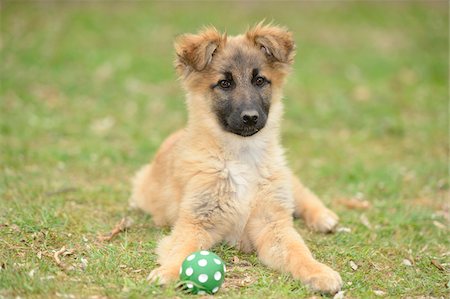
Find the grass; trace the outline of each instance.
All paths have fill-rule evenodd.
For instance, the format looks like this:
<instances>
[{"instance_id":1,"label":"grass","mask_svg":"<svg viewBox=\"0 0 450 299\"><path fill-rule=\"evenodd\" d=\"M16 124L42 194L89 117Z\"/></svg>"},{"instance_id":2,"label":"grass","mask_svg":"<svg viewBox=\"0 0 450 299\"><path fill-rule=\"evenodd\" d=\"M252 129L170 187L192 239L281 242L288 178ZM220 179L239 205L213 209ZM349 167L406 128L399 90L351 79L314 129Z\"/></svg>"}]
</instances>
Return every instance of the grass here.
<instances>
[{"instance_id":1,"label":"grass","mask_svg":"<svg viewBox=\"0 0 450 299\"><path fill-rule=\"evenodd\" d=\"M150 159L164 138L185 123L186 117L182 93L172 68L172 40L178 33L195 31L203 25L212 24L235 35L262 18L286 25L294 32L298 45L297 61L285 91L286 114L283 126L283 141L291 168L341 216L341 225L352 231L325 235L310 233L298 219L296 226L317 258L338 270L345 281L344 295L349 298L376 297L381 290L385 297L449 297L449 262L448 97L448 2L406 3L309 2L257 3L130 2L119 4L96 2L66 3L1 1L1 96L0 255L0 298L24 297L97 298L186 297L171 288L164 289L147 284L145 277L155 265L154 249L158 239L169 231L154 228L148 215L128 209L129 179L137 168ZM262 266L254 255L245 255L223 245L214 249L226 262L230 269L226 287L216 296L226 298L281 298L314 296L302 284ZM108 243L97 243L96 235L108 232L125 215L134 220L132 227ZM346 208L336 199L359 197L371 203L371 209L355 210ZM61 259L74 270L62 272L52 255L63 246L75 251ZM358 265L355 271L349 266L350 260ZM403 259L408 259L413 266L404 265ZM443 268L434 267L432 260Z\"/></svg>"}]
</instances>

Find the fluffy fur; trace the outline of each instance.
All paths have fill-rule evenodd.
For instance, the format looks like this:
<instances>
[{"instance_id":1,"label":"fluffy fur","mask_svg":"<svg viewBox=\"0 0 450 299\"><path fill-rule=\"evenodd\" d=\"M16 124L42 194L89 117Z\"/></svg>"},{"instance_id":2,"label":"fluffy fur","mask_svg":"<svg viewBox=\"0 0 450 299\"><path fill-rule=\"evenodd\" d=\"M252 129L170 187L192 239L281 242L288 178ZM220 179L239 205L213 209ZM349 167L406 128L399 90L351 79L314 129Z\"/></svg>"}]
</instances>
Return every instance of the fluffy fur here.
<instances>
[{"instance_id":1,"label":"fluffy fur","mask_svg":"<svg viewBox=\"0 0 450 299\"><path fill-rule=\"evenodd\" d=\"M315 260L299 234L293 227L293 215L302 216L309 227L317 231L329 232L336 226L338 217L324 206L322 202L295 177L287 167L280 142L280 125L283 111L282 94L283 82L293 63L295 47L292 34L284 28L270 25L258 24L242 35L229 37L213 28L206 28L198 34L183 35L176 40L175 47L177 56L175 66L186 91L189 119L186 128L171 135L162 145L151 163L143 167L134 177L131 204L151 214L156 226L172 226L171 234L161 240L157 248L159 267L152 271L149 279L163 284L178 278L179 267L184 258L193 251L210 248L216 244L225 241L247 252L256 251L261 261L269 267L290 273L315 290L334 293L341 289L342 281L338 273L327 266ZM259 115L258 124L249 127L240 117L251 109Z\"/></svg>"}]
</instances>

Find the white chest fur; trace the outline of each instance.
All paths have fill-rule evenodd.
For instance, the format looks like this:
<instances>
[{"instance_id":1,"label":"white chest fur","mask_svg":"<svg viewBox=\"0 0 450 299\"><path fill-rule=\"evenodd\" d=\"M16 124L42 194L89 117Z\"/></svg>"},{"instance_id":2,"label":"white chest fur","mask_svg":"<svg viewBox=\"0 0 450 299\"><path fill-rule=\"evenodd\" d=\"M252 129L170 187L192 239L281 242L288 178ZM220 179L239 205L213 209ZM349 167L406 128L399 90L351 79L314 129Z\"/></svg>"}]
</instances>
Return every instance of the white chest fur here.
<instances>
[{"instance_id":1,"label":"white chest fur","mask_svg":"<svg viewBox=\"0 0 450 299\"><path fill-rule=\"evenodd\" d=\"M251 203L256 193L258 184L260 180L268 175L265 165L267 159L266 154L267 148L260 146L255 146L255 144L250 144L253 146L247 146L241 147L234 157L225 161L221 174L227 183L231 195L229 199L231 204L235 205L235 213L230 232L226 235L225 240L234 246L240 239L248 219L250 212Z\"/></svg>"},{"instance_id":2,"label":"white chest fur","mask_svg":"<svg viewBox=\"0 0 450 299\"><path fill-rule=\"evenodd\" d=\"M267 150L263 145L252 143L240 147L235 151L231 157L225 160L223 165L222 176L227 180L230 187L234 194L235 199L241 202L248 200L250 193L255 189L258 182L262 178L268 175L265 164L266 160Z\"/></svg>"}]
</instances>

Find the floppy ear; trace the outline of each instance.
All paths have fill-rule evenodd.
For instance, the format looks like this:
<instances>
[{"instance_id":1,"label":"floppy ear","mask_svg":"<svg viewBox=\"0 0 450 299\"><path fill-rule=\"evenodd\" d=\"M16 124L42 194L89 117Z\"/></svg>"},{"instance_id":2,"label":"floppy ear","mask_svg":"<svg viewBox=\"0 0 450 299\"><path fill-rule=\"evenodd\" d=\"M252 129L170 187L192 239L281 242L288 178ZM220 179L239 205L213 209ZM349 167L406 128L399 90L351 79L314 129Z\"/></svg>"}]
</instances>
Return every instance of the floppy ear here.
<instances>
[{"instance_id":1,"label":"floppy ear","mask_svg":"<svg viewBox=\"0 0 450 299\"><path fill-rule=\"evenodd\" d=\"M271 25L265 25L261 22L249 30L246 34L247 38L262 51L263 51L270 62L276 63L276 62L289 65L293 64L295 53L295 45L292 33L285 28Z\"/></svg>"},{"instance_id":2,"label":"floppy ear","mask_svg":"<svg viewBox=\"0 0 450 299\"><path fill-rule=\"evenodd\" d=\"M202 71L210 64L216 51L223 47L226 41L226 34L221 34L213 27L207 27L197 34L188 34L182 35L176 39L175 44L176 57L175 66L179 75L187 75L193 71Z\"/></svg>"}]
</instances>

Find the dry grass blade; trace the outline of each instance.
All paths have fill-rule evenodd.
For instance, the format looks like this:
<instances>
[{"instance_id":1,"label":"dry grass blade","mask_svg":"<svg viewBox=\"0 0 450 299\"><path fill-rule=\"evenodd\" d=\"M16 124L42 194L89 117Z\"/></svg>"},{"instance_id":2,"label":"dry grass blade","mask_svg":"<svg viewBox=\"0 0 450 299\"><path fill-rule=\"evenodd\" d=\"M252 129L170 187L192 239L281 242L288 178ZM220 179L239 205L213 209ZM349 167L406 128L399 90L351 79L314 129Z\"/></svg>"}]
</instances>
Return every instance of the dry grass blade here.
<instances>
[{"instance_id":1,"label":"dry grass blade","mask_svg":"<svg viewBox=\"0 0 450 299\"><path fill-rule=\"evenodd\" d=\"M386 294L387 293L381 290L373 290L373 293L377 296L385 296Z\"/></svg>"},{"instance_id":2,"label":"dry grass blade","mask_svg":"<svg viewBox=\"0 0 450 299\"><path fill-rule=\"evenodd\" d=\"M349 233L351 233L351 228L345 227L339 227L335 230L338 232Z\"/></svg>"},{"instance_id":3,"label":"dry grass blade","mask_svg":"<svg viewBox=\"0 0 450 299\"><path fill-rule=\"evenodd\" d=\"M433 224L438 228L443 230L447 230L448 228L448 226L438 221L433 221Z\"/></svg>"},{"instance_id":4,"label":"dry grass blade","mask_svg":"<svg viewBox=\"0 0 450 299\"><path fill-rule=\"evenodd\" d=\"M245 273L240 274L234 273L232 274L230 273L225 280L223 284L222 289L235 289L248 286L252 284L256 281L256 278L249 274Z\"/></svg>"},{"instance_id":5,"label":"dry grass blade","mask_svg":"<svg viewBox=\"0 0 450 299\"><path fill-rule=\"evenodd\" d=\"M252 266L251 265L251 263L245 260L238 259L240 258L236 256L233 256L232 262L237 266L246 267Z\"/></svg>"},{"instance_id":6,"label":"dry grass blade","mask_svg":"<svg viewBox=\"0 0 450 299\"><path fill-rule=\"evenodd\" d=\"M366 215L364 214L363 213L360 217L360 220L363 225L369 229L372 229L372 226L369 221Z\"/></svg>"},{"instance_id":7,"label":"dry grass blade","mask_svg":"<svg viewBox=\"0 0 450 299\"><path fill-rule=\"evenodd\" d=\"M370 202L369 202L365 200L353 199L355 198L348 199L342 198L337 200L337 203L349 209L355 209L362 210L370 208L371 206Z\"/></svg>"},{"instance_id":8,"label":"dry grass blade","mask_svg":"<svg viewBox=\"0 0 450 299\"><path fill-rule=\"evenodd\" d=\"M109 241L115 237L115 236L121 232L126 230L131 227L132 223L132 221L130 218L126 217L125 217L121 219L121 220L113 229L108 235L102 236L98 236L98 240L101 241Z\"/></svg>"},{"instance_id":9,"label":"dry grass blade","mask_svg":"<svg viewBox=\"0 0 450 299\"><path fill-rule=\"evenodd\" d=\"M353 261L350 261L349 264L352 269L352 270L356 271L358 269L358 265Z\"/></svg>"},{"instance_id":10,"label":"dry grass blade","mask_svg":"<svg viewBox=\"0 0 450 299\"><path fill-rule=\"evenodd\" d=\"M74 251L73 249L68 250L67 251L65 246L62 247L62 248L54 253L53 257L56 263L62 270L67 271L73 270L73 266L67 266L60 258L60 256L64 256L71 255L75 252Z\"/></svg>"},{"instance_id":11,"label":"dry grass blade","mask_svg":"<svg viewBox=\"0 0 450 299\"><path fill-rule=\"evenodd\" d=\"M438 269L441 271L445 271L444 267L436 260L432 259L431 261L431 265L432 264Z\"/></svg>"},{"instance_id":12,"label":"dry grass blade","mask_svg":"<svg viewBox=\"0 0 450 299\"><path fill-rule=\"evenodd\" d=\"M64 256L72 255L75 251L74 249L69 249L65 250L62 254Z\"/></svg>"},{"instance_id":13,"label":"dry grass blade","mask_svg":"<svg viewBox=\"0 0 450 299\"><path fill-rule=\"evenodd\" d=\"M402 264L406 266L410 266L408 267L412 266L412 262L408 259L403 259Z\"/></svg>"},{"instance_id":14,"label":"dry grass blade","mask_svg":"<svg viewBox=\"0 0 450 299\"><path fill-rule=\"evenodd\" d=\"M64 245L60 250L56 251L53 256L55 261L57 262L55 263L59 266L63 265L62 261L60 260L59 256L66 251L66 247Z\"/></svg>"},{"instance_id":15,"label":"dry grass blade","mask_svg":"<svg viewBox=\"0 0 450 299\"><path fill-rule=\"evenodd\" d=\"M73 187L67 187L69 188L64 188L54 191L45 193L45 195L49 197L61 194L72 192L78 191L78 189Z\"/></svg>"}]
</instances>

